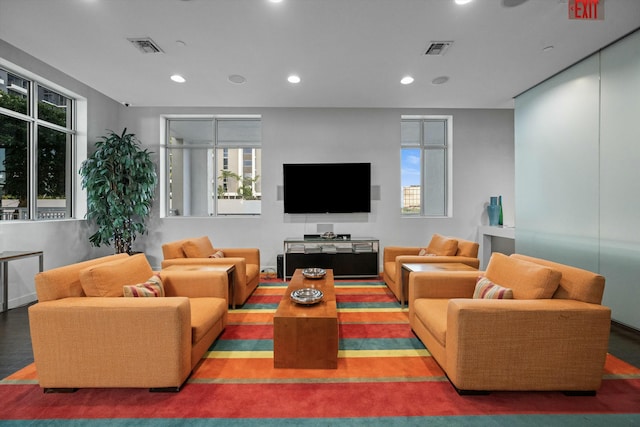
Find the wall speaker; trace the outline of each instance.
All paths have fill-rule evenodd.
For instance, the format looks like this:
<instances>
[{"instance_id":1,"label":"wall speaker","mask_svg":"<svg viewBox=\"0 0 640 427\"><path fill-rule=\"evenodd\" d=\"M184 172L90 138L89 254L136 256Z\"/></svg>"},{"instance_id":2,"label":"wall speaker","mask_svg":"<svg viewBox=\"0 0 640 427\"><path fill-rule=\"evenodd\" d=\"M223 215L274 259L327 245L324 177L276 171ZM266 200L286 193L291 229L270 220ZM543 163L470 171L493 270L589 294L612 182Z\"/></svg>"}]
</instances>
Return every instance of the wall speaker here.
<instances>
[{"instance_id":1,"label":"wall speaker","mask_svg":"<svg viewBox=\"0 0 640 427\"><path fill-rule=\"evenodd\" d=\"M380 198L380 194L381 190L379 185L375 185L371 186L371 200L381 200Z\"/></svg>"},{"instance_id":2,"label":"wall speaker","mask_svg":"<svg viewBox=\"0 0 640 427\"><path fill-rule=\"evenodd\" d=\"M284 190L283 186L277 186L277 191L276 200L280 201L283 200L284 194Z\"/></svg>"}]
</instances>

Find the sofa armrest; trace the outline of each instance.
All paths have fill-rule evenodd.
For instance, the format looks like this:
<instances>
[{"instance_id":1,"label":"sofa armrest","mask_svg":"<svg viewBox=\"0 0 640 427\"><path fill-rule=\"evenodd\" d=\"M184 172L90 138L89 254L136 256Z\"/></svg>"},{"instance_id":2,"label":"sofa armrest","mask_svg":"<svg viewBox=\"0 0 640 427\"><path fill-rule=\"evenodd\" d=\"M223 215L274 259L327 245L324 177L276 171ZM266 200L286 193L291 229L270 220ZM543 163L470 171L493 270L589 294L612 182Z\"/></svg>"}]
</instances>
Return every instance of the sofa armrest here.
<instances>
[{"instance_id":1,"label":"sofa armrest","mask_svg":"<svg viewBox=\"0 0 640 427\"><path fill-rule=\"evenodd\" d=\"M409 305L411 305L411 301L420 298L472 298L478 277L484 273L480 271L430 271L428 272L415 272L410 274L409 279Z\"/></svg>"},{"instance_id":2,"label":"sofa armrest","mask_svg":"<svg viewBox=\"0 0 640 427\"><path fill-rule=\"evenodd\" d=\"M389 246L385 246L383 252L383 263L395 261L398 256L407 255L412 256L410 255L417 256L420 251L421 247L411 247Z\"/></svg>"},{"instance_id":3,"label":"sofa armrest","mask_svg":"<svg viewBox=\"0 0 640 427\"><path fill-rule=\"evenodd\" d=\"M608 345L611 312L608 307L571 300L551 299L515 300L450 299L447 310L446 363L445 370L452 381L459 389L527 389L594 390L599 388Z\"/></svg>"},{"instance_id":4,"label":"sofa armrest","mask_svg":"<svg viewBox=\"0 0 640 427\"><path fill-rule=\"evenodd\" d=\"M228 293L228 276L226 272L217 270L213 271L207 270L205 265L202 270L164 270L158 273L162 280L166 296L182 296L191 298L208 297L212 297L223 298L228 302L229 297Z\"/></svg>"},{"instance_id":5,"label":"sofa armrest","mask_svg":"<svg viewBox=\"0 0 640 427\"><path fill-rule=\"evenodd\" d=\"M255 248L221 248L225 255L225 257L237 257L245 259L246 264L255 264L260 266L260 254L259 249Z\"/></svg>"},{"instance_id":6,"label":"sofa armrest","mask_svg":"<svg viewBox=\"0 0 640 427\"><path fill-rule=\"evenodd\" d=\"M189 299L184 297L156 298L129 298L74 297L51 301L41 302L29 307L29 321L34 357L40 386L44 388L127 387L141 387L145 388L175 386L180 386L191 370L191 319Z\"/></svg>"}]
</instances>

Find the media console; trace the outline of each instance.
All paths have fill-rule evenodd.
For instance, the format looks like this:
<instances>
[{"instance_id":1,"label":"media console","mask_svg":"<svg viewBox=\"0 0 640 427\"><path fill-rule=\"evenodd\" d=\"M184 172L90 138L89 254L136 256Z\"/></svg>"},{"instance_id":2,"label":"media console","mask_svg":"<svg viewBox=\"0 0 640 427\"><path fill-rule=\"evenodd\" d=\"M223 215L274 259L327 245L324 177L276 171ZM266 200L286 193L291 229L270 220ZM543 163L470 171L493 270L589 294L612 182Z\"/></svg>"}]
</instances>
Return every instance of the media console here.
<instances>
[{"instance_id":1,"label":"media console","mask_svg":"<svg viewBox=\"0 0 640 427\"><path fill-rule=\"evenodd\" d=\"M284 281L292 276L296 269L315 267L329 269L333 269L334 278L378 277L379 273L379 240L370 238L351 238L347 235L339 235L334 239L325 239L319 236L308 235L303 238L288 238L284 240Z\"/></svg>"}]
</instances>

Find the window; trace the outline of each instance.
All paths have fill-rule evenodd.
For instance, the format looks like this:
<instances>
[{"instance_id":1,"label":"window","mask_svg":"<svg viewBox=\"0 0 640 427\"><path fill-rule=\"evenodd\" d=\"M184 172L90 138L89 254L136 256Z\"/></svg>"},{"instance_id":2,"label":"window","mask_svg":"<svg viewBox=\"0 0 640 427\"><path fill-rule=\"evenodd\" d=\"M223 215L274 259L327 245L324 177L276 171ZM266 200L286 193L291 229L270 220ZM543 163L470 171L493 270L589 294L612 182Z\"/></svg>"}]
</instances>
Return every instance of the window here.
<instances>
[{"instance_id":1,"label":"window","mask_svg":"<svg viewBox=\"0 0 640 427\"><path fill-rule=\"evenodd\" d=\"M261 211L261 118L257 116L245 116L239 117L226 116L202 118L177 117L166 118L166 135L164 163L165 177L165 203L167 216L212 216L235 215L259 215Z\"/></svg>"},{"instance_id":2,"label":"window","mask_svg":"<svg viewBox=\"0 0 640 427\"><path fill-rule=\"evenodd\" d=\"M440 217L451 216L451 164L452 116L402 116L401 121L401 213L405 216L417 216Z\"/></svg>"},{"instance_id":3,"label":"window","mask_svg":"<svg viewBox=\"0 0 640 427\"><path fill-rule=\"evenodd\" d=\"M4 68L0 68L0 220L57 219L70 218L72 210L72 192L74 168L72 166L75 134L73 116L75 103L73 99L47 87L36 79L27 79Z\"/></svg>"}]
</instances>

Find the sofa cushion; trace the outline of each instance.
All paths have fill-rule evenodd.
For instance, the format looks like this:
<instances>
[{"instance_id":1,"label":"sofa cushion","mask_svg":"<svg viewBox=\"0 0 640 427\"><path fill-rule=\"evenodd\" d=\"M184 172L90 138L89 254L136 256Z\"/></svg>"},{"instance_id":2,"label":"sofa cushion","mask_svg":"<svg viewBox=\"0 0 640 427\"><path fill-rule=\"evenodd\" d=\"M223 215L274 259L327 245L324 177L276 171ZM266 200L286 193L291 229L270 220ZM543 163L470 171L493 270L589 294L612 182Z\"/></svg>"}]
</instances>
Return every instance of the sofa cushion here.
<instances>
[{"instance_id":1,"label":"sofa cushion","mask_svg":"<svg viewBox=\"0 0 640 427\"><path fill-rule=\"evenodd\" d=\"M444 347L446 344L447 314L449 299L424 298L420 298L413 301L415 315L418 319L438 342Z\"/></svg>"},{"instance_id":2,"label":"sofa cushion","mask_svg":"<svg viewBox=\"0 0 640 427\"><path fill-rule=\"evenodd\" d=\"M207 236L203 236L201 237L187 240L182 244L182 248L185 254L189 258L207 258L216 252Z\"/></svg>"},{"instance_id":3,"label":"sofa cushion","mask_svg":"<svg viewBox=\"0 0 640 427\"><path fill-rule=\"evenodd\" d=\"M201 340L214 325L224 316L227 311L227 305L226 300L222 298L204 297L200 298L190 298L191 316L192 342L196 343Z\"/></svg>"},{"instance_id":4,"label":"sofa cushion","mask_svg":"<svg viewBox=\"0 0 640 427\"><path fill-rule=\"evenodd\" d=\"M150 278L146 282L134 285L124 285L123 290L124 297L164 297L165 295L164 289L160 275L155 274Z\"/></svg>"},{"instance_id":5,"label":"sofa cushion","mask_svg":"<svg viewBox=\"0 0 640 427\"><path fill-rule=\"evenodd\" d=\"M434 234L427 248L427 253L430 254L440 256L455 256L458 248L458 240L436 234Z\"/></svg>"},{"instance_id":6,"label":"sofa cushion","mask_svg":"<svg viewBox=\"0 0 640 427\"><path fill-rule=\"evenodd\" d=\"M512 257L540 264L560 271L562 275L558 288L552 298L565 299L572 299L594 304L601 304L605 285L605 278L599 274L590 271L567 265L556 263L552 261L541 259L519 254L513 254Z\"/></svg>"},{"instance_id":7,"label":"sofa cushion","mask_svg":"<svg viewBox=\"0 0 640 427\"><path fill-rule=\"evenodd\" d=\"M475 242L464 240L459 239L457 243L457 251L455 255L464 257L477 258L479 248L479 244Z\"/></svg>"},{"instance_id":8,"label":"sofa cushion","mask_svg":"<svg viewBox=\"0 0 640 427\"><path fill-rule=\"evenodd\" d=\"M92 266L80 271L80 282L86 296L91 297L123 297L123 286L142 283L152 276L153 272L144 254L137 254L135 255L113 261Z\"/></svg>"},{"instance_id":9,"label":"sofa cushion","mask_svg":"<svg viewBox=\"0 0 640 427\"><path fill-rule=\"evenodd\" d=\"M546 299L551 298L558 287L561 277L561 273L557 270L528 261L522 260L499 253L493 253L484 275L491 281L505 287L512 289L514 299Z\"/></svg>"},{"instance_id":10,"label":"sofa cushion","mask_svg":"<svg viewBox=\"0 0 640 427\"><path fill-rule=\"evenodd\" d=\"M478 278L473 296L474 299L513 299L513 292L511 289L503 287L492 282L484 276Z\"/></svg>"}]
</instances>

